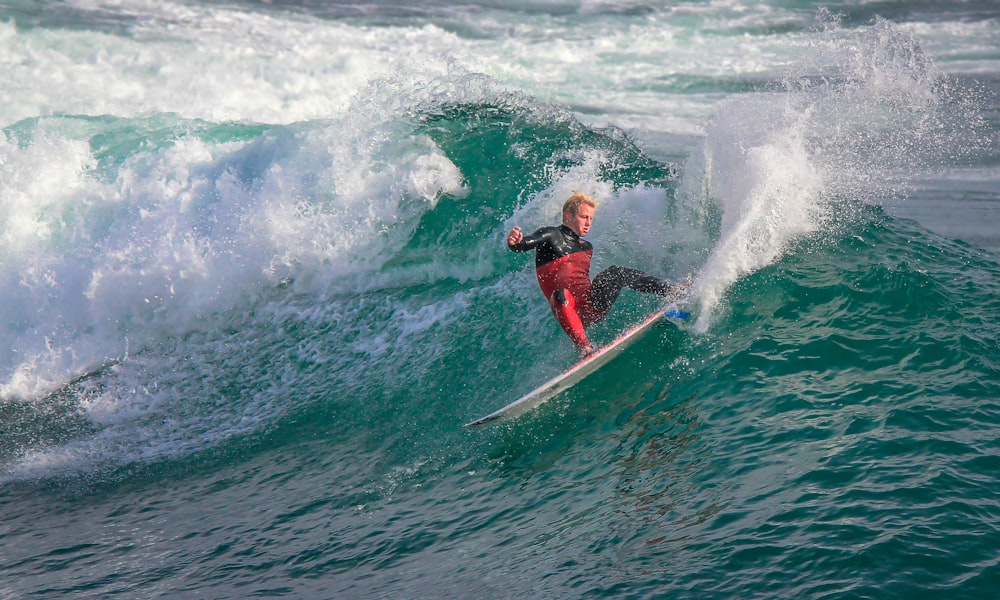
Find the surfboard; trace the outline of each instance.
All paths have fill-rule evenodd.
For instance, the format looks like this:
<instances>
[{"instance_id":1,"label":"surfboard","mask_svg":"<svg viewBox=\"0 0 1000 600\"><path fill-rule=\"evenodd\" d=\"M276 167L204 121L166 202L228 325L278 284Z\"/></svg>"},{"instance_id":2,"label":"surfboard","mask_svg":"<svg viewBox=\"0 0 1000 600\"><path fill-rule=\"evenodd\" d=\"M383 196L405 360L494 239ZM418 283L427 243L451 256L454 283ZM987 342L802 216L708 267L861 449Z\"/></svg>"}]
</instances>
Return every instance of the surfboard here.
<instances>
[{"instance_id":1,"label":"surfboard","mask_svg":"<svg viewBox=\"0 0 1000 600\"><path fill-rule=\"evenodd\" d=\"M574 385L612 360L631 344L638 340L662 319L686 319L690 314L679 310L676 306L671 305L654 313L642 322L627 330L610 343L583 359L567 370L543 384L517 400L494 412L465 424L464 427L471 428L514 418L536 407Z\"/></svg>"}]
</instances>

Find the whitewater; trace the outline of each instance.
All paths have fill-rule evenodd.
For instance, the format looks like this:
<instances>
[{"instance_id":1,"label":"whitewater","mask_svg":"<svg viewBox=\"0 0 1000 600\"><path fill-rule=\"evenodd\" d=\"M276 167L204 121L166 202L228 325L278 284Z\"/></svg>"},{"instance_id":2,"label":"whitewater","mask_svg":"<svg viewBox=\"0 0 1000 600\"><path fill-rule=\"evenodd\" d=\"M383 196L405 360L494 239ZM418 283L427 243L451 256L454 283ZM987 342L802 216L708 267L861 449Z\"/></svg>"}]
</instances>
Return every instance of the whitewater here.
<instances>
[{"instance_id":1,"label":"whitewater","mask_svg":"<svg viewBox=\"0 0 1000 600\"><path fill-rule=\"evenodd\" d=\"M996 193L1000 170L1000 10L992 2L648 2L644 1L426 2L44 0L0 4L0 598L334 598L991 597L1000 582L1000 437L1000 205ZM594 272L616 263L675 279L693 277L688 323L664 324L591 377L529 414L495 427L467 430L462 424L507 404L573 363L575 354L538 291L530 258L505 251L505 233L557 223L562 200L579 188L601 201L593 228ZM605 343L658 307L655 299L626 291L590 338Z\"/></svg>"}]
</instances>

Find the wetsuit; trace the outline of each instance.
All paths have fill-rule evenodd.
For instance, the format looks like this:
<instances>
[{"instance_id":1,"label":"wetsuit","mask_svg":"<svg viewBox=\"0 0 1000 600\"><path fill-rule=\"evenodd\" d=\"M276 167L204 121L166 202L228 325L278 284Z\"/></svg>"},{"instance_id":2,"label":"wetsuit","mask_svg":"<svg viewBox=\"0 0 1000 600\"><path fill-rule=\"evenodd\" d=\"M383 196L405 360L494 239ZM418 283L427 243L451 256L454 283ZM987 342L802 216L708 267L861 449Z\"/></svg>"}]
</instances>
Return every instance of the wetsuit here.
<instances>
[{"instance_id":1,"label":"wetsuit","mask_svg":"<svg viewBox=\"0 0 1000 600\"><path fill-rule=\"evenodd\" d=\"M590 346L584 329L604 319L624 286L642 292L668 296L677 289L671 282L655 278L635 269L613 266L601 272L591 281L589 275L593 246L564 224L556 227L544 227L525 237L518 243L508 247L515 252L536 251L535 262L538 283L560 325L579 349Z\"/></svg>"}]
</instances>

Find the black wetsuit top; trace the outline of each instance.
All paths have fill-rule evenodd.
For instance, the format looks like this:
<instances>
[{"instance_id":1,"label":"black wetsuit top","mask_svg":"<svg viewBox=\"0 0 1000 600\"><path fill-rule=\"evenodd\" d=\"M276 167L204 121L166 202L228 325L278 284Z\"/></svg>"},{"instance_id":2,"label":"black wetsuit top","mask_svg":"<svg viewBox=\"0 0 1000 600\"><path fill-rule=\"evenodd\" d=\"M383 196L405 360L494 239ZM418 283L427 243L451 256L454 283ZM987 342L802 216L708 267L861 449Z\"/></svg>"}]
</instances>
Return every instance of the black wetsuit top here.
<instances>
[{"instance_id":1,"label":"black wetsuit top","mask_svg":"<svg viewBox=\"0 0 1000 600\"><path fill-rule=\"evenodd\" d=\"M514 252L524 252L532 249L536 250L535 263L537 268L574 253L579 252L588 252L592 254L593 248L592 244L579 236L571 229L565 225L544 227L529 235L524 236L521 242L511 247Z\"/></svg>"}]
</instances>

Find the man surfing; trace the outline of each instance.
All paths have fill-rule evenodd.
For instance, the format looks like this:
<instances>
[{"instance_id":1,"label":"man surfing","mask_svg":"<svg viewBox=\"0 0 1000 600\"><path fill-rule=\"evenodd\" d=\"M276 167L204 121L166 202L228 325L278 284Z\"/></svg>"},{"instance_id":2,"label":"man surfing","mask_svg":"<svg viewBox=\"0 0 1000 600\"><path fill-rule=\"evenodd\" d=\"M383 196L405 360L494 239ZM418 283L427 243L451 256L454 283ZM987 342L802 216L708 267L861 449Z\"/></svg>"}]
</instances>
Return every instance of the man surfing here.
<instances>
[{"instance_id":1,"label":"man surfing","mask_svg":"<svg viewBox=\"0 0 1000 600\"><path fill-rule=\"evenodd\" d=\"M542 292L548 301L555 317L584 358L595 351L586 335L585 328L603 321L624 286L640 292L674 297L691 285L690 281L678 283L655 278L639 270L617 266L612 266L598 274L592 282L589 275L593 246L583 238L591 228L597 203L585 193L575 190L562 206L562 225L543 227L526 237L516 225L507 235L507 247L514 252L535 251L536 276Z\"/></svg>"}]
</instances>

